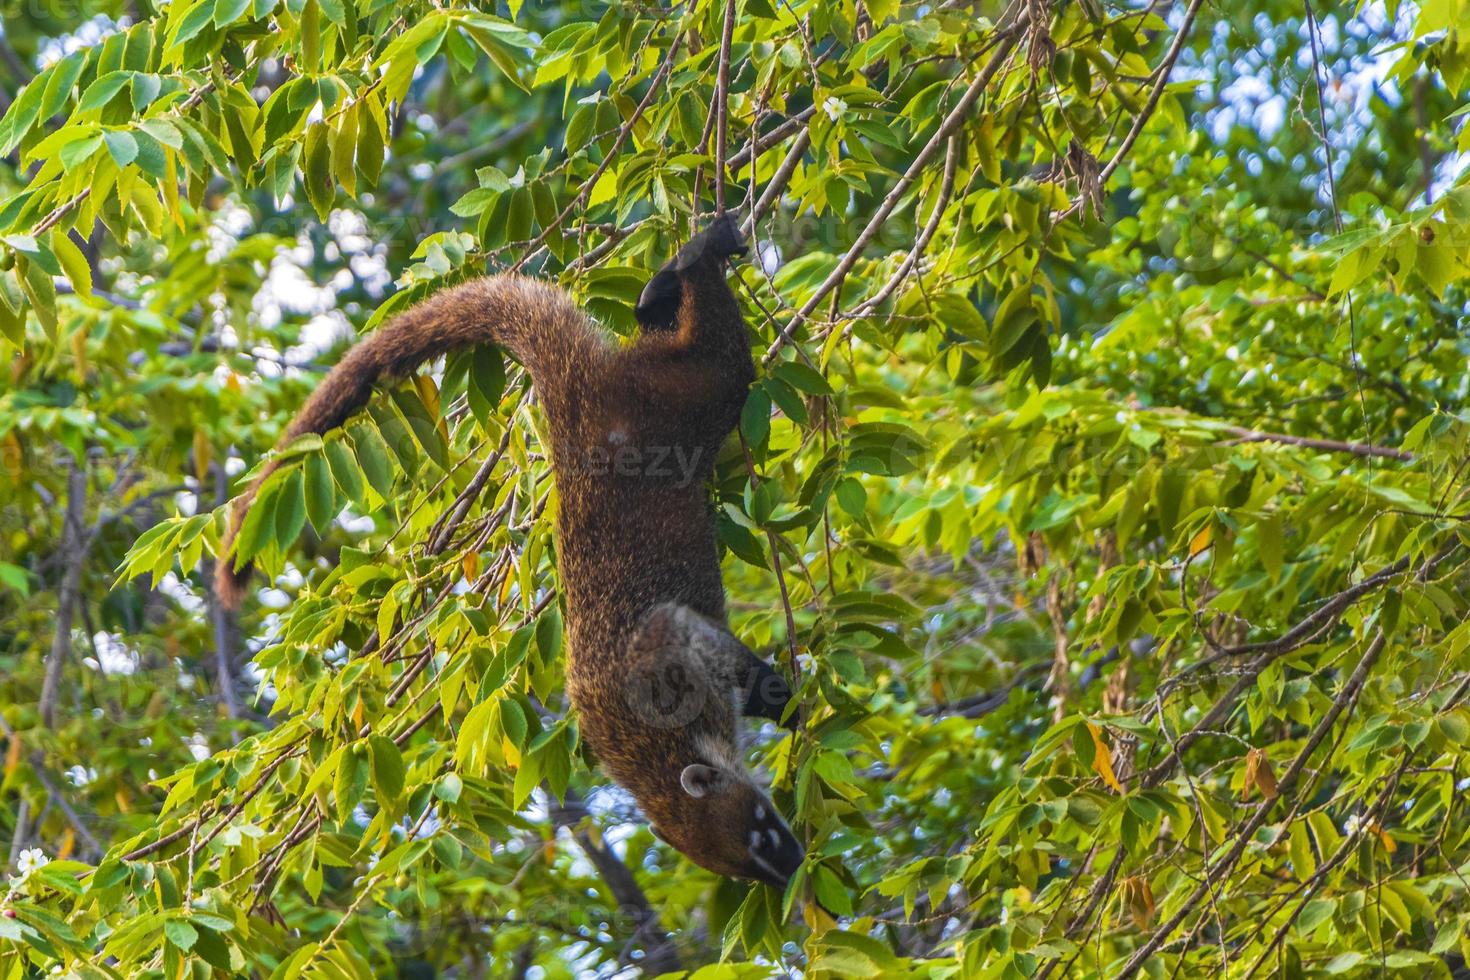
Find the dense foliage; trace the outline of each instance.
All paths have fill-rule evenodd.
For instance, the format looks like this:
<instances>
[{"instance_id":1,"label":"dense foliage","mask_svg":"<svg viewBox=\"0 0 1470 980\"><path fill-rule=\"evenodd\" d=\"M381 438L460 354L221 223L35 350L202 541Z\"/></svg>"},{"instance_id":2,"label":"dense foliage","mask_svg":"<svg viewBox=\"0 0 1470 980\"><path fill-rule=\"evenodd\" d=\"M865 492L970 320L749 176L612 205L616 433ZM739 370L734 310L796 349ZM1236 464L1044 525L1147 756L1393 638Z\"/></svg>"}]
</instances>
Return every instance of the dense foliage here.
<instances>
[{"instance_id":1,"label":"dense foliage","mask_svg":"<svg viewBox=\"0 0 1470 980\"><path fill-rule=\"evenodd\" d=\"M1470 958L1470 823L1460 791L1470 774L1465 277L1470 189L1460 178L1470 15L1461 4L943 3L843 0L550 4L349 0L93 0L57 5L7 6L0 48L0 351L0 825L10 877L0 896L0 977L605 976L690 970L698 977L1378 976L1405 970L1446 977ZM721 206L754 217L757 255L735 271L762 370L712 488L736 632L795 677L806 712L799 732L757 731L750 749L811 852L787 894L713 879L656 842L586 751L564 697L551 478L524 372L490 348L462 354L379 396L345 431L292 442L243 531L241 547L270 573L238 618L217 606L208 585L227 501L275 446L289 416L351 337L449 282L511 268L559 281L619 335L650 269Z\"/></svg>"}]
</instances>

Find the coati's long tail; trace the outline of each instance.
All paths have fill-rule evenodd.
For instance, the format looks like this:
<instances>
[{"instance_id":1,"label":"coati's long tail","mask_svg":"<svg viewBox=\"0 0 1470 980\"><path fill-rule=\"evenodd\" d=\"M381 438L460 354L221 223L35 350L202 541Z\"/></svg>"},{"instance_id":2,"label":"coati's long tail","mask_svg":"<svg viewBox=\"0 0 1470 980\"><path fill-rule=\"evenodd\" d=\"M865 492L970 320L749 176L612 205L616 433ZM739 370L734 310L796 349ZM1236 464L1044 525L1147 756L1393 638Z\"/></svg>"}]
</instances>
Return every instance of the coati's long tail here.
<instances>
[{"instance_id":1,"label":"coati's long tail","mask_svg":"<svg viewBox=\"0 0 1470 980\"><path fill-rule=\"evenodd\" d=\"M381 379L400 379L439 356L483 343L494 343L506 349L529 370L540 391L561 392L564 381L590 357L599 343L586 318L566 293L549 283L514 275L502 275L473 280L434 295L392 319L352 348L322 381L288 427L283 442L307 433L323 434L339 426L368 401L374 384ZM233 550L241 525L263 482L277 468L271 463L234 502L215 570L215 595L226 608L239 608L251 570L249 562L236 569Z\"/></svg>"}]
</instances>

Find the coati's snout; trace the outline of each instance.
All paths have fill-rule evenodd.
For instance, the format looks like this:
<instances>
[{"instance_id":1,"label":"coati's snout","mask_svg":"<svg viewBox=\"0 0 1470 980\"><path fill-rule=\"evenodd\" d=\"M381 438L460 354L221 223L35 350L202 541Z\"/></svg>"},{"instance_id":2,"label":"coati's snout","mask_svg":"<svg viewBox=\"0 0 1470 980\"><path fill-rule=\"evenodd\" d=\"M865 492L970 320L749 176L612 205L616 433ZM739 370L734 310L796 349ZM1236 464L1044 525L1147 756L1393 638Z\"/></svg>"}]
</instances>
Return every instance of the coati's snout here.
<instances>
[{"instance_id":1,"label":"coati's snout","mask_svg":"<svg viewBox=\"0 0 1470 980\"><path fill-rule=\"evenodd\" d=\"M656 833L699 866L721 875L757 881L782 890L802 864L805 851L764 792L757 787L743 770L733 770L701 763L685 766L680 775L682 798L671 823L654 828Z\"/></svg>"},{"instance_id":2,"label":"coati's snout","mask_svg":"<svg viewBox=\"0 0 1470 980\"><path fill-rule=\"evenodd\" d=\"M732 212L727 212L713 220L652 277L643 291L634 312L639 325L647 330L670 330L674 328L682 296L681 275L705 262L717 262L746 254L748 248L737 219Z\"/></svg>"}]
</instances>

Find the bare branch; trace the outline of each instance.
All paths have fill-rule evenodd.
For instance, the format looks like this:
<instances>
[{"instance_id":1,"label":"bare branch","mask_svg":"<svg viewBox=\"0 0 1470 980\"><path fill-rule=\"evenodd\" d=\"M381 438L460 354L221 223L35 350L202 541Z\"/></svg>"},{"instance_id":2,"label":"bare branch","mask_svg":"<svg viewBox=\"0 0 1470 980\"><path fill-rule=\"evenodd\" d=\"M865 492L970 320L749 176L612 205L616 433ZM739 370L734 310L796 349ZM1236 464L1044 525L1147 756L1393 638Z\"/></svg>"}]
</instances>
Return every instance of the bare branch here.
<instances>
[{"instance_id":1,"label":"bare branch","mask_svg":"<svg viewBox=\"0 0 1470 980\"><path fill-rule=\"evenodd\" d=\"M58 594L58 606L51 646L46 660L42 691L38 707L41 724L46 728L54 728L63 668L70 650L72 624L80 594L81 578L87 552L88 535L83 527L87 492L87 476L84 462L68 461L68 488L61 543L59 549L63 572Z\"/></svg>"},{"instance_id":2,"label":"bare branch","mask_svg":"<svg viewBox=\"0 0 1470 980\"><path fill-rule=\"evenodd\" d=\"M736 17L736 0L726 0L721 45L719 55L715 101L716 130L715 137L715 198L717 215L726 212L726 191L727 169L726 164L730 60L734 26Z\"/></svg>"},{"instance_id":3,"label":"bare branch","mask_svg":"<svg viewBox=\"0 0 1470 980\"><path fill-rule=\"evenodd\" d=\"M588 812L580 796L568 788L562 806L554 808L553 816L557 825L569 828L573 838L597 870L621 910L633 917L636 923L635 938L642 940L645 956L640 963L646 975L655 976L681 969L680 957L672 938L662 925L657 914L629 868L607 845L576 826Z\"/></svg>"},{"instance_id":4,"label":"bare branch","mask_svg":"<svg viewBox=\"0 0 1470 980\"><path fill-rule=\"evenodd\" d=\"M907 192L955 130L963 123L969 112L1011 54L1027 21L1024 12L1010 27L999 29L994 53L880 204L866 226L834 269L780 332L765 354L763 361L766 365L774 361L783 346L793 340L795 332L842 282Z\"/></svg>"},{"instance_id":5,"label":"bare branch","mask_svg":"<svg viewBox=\"0 0 1470 980\"><path fill-rule=\"evenodd\" d=\"M1119 148L1099 174L1100 183L1105 185L1135 144L1142 130L1155 111L1181 52L1203 0L1192 0L1169 48L1155 72L1155 82L1147 101L1135 119Z\"/></svg>"}]
</instances>

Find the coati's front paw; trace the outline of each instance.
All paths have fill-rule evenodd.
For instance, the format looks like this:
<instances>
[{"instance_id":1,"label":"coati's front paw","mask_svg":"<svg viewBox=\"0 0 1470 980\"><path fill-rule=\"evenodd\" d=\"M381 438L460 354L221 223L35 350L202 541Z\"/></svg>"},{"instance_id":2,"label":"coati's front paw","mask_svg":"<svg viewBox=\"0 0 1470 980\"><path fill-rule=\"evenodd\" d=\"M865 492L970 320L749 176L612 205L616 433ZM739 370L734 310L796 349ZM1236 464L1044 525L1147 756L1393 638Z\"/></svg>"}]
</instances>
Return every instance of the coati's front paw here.
<instances>
[{"instance_id":1,"label":"coati's front paw","mask_svg":"<svg viewBox=\"0 0 1470 980\"><path fill-rule=\"evenodd\" d=\"M757 660L749 675L746 685L743 714L748 717L762 717L776 722L789 730L795 731L800 725L800 711L799 707L786 718L786 709L793 696L790 686L784 677L763 661Z\"/></svg>"}]
</instances>

